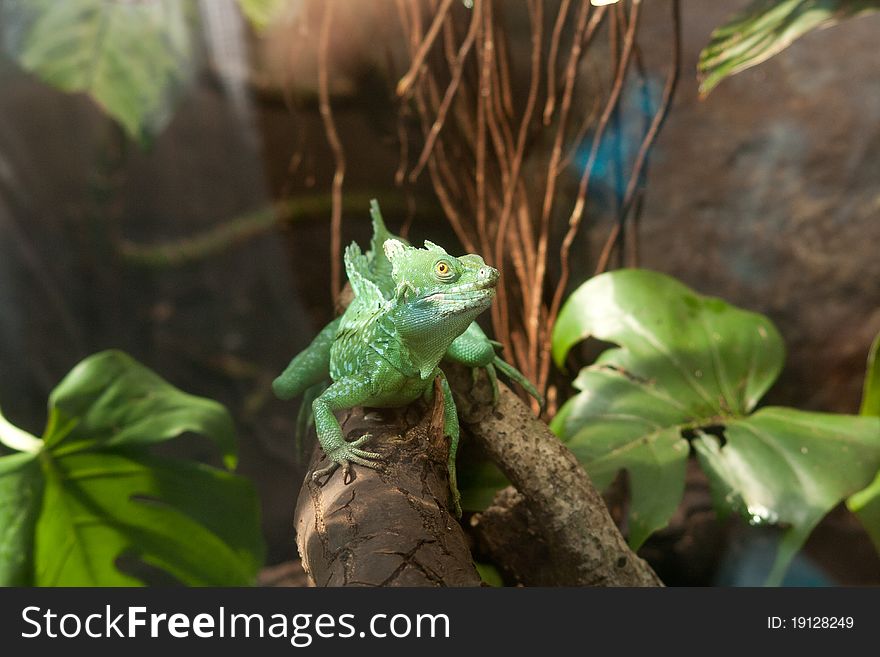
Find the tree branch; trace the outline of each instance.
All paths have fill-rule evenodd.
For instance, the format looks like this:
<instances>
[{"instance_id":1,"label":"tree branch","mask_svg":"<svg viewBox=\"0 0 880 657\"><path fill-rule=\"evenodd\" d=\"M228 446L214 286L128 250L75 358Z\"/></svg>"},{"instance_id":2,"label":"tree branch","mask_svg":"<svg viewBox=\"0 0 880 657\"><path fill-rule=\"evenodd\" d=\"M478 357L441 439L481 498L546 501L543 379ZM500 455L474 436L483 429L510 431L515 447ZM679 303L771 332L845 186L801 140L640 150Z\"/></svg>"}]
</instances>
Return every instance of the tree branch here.
<instances>
[{"instance_id":1,"label":"tree branch","mask_svg":"<svg viewBox=\"0 0 880 657\"><path fill-rule=\"evenodd\" d=\"M491 524L493 520L519 518L521 530L501 549L494 550L494 556L504 561L504 554L516 554L524 543L534 538L536 528L544 549L542 563L520 568L524 584L547 586L657 586L662 584L650 567L629 548L612 519L601 497L572 453L518 397L502 384L498 403L494 408L484 401L489 393L483 385L468 393L470 374L462 368L447 368L445 370L457 394L456 401L460 419L479 446L512 483L519 495L504 490L496 498L494 508L476 519L475 526Z\"/></svg>"},{"instance_id":2,"label":"tree branch","mask_svg":"<svg viewBox=\"0 0 880 657\"><path fill-rule=\"evenodd\" d=\"M383 454L382 470L375 470L354 466L353 481L344 482L342 468L337 469L326 482L314 483L310 473L326 464L326 456L317 448L299 496L295 518L298 546L306 572L318 586L478 586L482 583L474 567L463 529L448 510L449 492L446 466L448 442L442 435L442 395L439 403L427 411L421 403L402 409L383 409L379 420L376 411L366 412L361 408L352 409L341 422L344 434L351 439L370 432L374 437L369 448Z\"/></svg>"},{"instance_id":3,"label":"tree branch","mask_svg":"<svg viewBox=\"0 0 880 657\"><path fill-rule=\"evenodd\" d=\"M298 501L296 513L297 540L304 567L317 585L479 586L463 527L448 512L449 492L446 465L448 443L442 435L442 401L430 408L418 403L405 409L383 409L381 419L375 413L353 408L340 422L349 440L369 432L375 437L370 445L383 455L382 470L353 467L354 481L345 482L340 468L323 485L312 481L310 472L325 465L323 453L317 449ZM443 365L454 391L462 426L517 487L501 492L492 508L474 518L471 524L482 546L503 570L524 584L548 586L656 586L662 584L650 567L630 550L610 516L604 502L572 454L512 391L501 384L498 405L492 406L488 384L475 385L467 368Z\"/></svg>"}]
</instances>

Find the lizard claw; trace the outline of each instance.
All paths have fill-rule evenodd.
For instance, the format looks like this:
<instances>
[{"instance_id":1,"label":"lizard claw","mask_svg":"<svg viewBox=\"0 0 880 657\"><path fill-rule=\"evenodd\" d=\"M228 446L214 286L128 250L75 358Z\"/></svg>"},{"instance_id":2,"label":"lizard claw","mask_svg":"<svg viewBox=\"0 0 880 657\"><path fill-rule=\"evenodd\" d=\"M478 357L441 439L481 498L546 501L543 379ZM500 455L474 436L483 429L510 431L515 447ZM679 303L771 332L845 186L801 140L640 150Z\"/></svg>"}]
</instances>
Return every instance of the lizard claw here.
<instances>
[{"instance_id":1,"label":"lizard claw","mask_svg":"<svg viewBox=\"0 0 880 657\"><path fill-rule=\"evenodd\" d=\"M332 475L338 467L342 466L344 481L351 481L351 464L357 464L365 467L378 468L381 454L360 449L359 446L370 440L373 436L368 433L351 442L344 442L327 453L331 461L328 466L314 471L312 475L312 481L316 482L323 477Z\"/></svg>"},{"instance_id":2,"label":"lizard claw","mask_svg":"<svg viewBox=\"0 0 880 657\"><path fill-rule=\"evenodd\" d=\"M327 476L329 477L339 466L340 464L334 461L332 461L327 467L319 469L314 471L311 478L313 482L317 483L322 477Z\"/></svg>"}]
</instances>

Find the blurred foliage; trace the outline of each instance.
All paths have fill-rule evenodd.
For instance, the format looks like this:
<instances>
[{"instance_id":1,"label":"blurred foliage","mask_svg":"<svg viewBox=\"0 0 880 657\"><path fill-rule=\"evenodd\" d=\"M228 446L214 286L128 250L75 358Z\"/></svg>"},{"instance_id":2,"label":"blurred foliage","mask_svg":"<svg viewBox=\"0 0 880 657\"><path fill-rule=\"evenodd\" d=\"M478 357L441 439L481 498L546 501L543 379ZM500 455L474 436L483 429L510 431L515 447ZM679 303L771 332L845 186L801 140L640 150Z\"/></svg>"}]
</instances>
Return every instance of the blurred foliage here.
<instances>
[{"instance_id":1,"label":"blurred foliage","mask_svg":"<svg viewBox=\"0 0 880 657\"><path fill-rule=\"evenodd\" d=\"M257 32L261 32L280 17L290 4L290 0L238 0L239 6L242 12Z\"/></svg>"},{"instance_id":2,"label":"blurred foliage","mask_svg":"<svg viewBox=\"0 0 880 657\"><path fill-rule=\"evenodd\" d=\"M196 46L193 28L199 14L196 0L140 0L136 3L104 0L6 0L0 4L0 36L4 50L23 68L47 83L65 92L88 94L99 107L122 126L129 137L142 145L147 144L166 127L193 74ZM281 15L289 0L238 0L239 8L258 32Z\"/></svg>"},{"instance_id":3,"label":"blurred foliage","mask_svg":"<svg viewBox=\"0 0 880 657\"><path fill-rule=\"evenodd\" d=\"M194 44L191 27L196 5L190 0L152 0L140 2L112 2L105 0L10 0L0 5L0 22L5 50L23 67L47 83L67 92L85 92L109 115L119 122L131 138L144 143L163 129L172 116L178 98L191 76Z\"/></svg>"},{"instance_id":4,"label":"blurred foliage","mask_svg":"<svg viewBox=\"0 0 880 657\"><path fill-rule=\"evenodd\" d=\"M868 485L880 470L880 418L808 412L776 407L754 408L783 368L784 348L779 334L768 318L733 307L718 299L699 295L668 276L642 270L621 270L591 278L573 293L561 311L553 336L553 358L561 366L573 345L591 336L620 346L603 351L592 365L582 369L573 384L580 392L564 404L550 426L573 451L600 489L608 486L620 470L628 470L631 497L628 539L636 548L654 531L665 526L682 499L686 462L692 448L709 478L718 515L739 512L753 525L777 525L785 530L769 581L778 584L789 562L821 518L838 503Z\"/></svg>"},{"instance_id":5,"label":"blurred foliage","mask_svg":"<svg viewBox=\"0 0 880 657\"><path fill-rule=\"evenodd\" d=\"M13 426L0 416L0 444L14 452L0 458L0 585L79 586L141 585L145 566L160 570L186 585L248 585L254 581L264 555L256 494L250 482L229 472L194 462L155 456L146 448L188 432L200 433L216 443L228 468L233 468L237 458L233 423L226 409L217 402L183 393L120 351L108 351L91 356L76 366L50 395L48 423L41 440ZM123 573L116 564L122 557L143 564Z\"/></svg>"},{"instance_id":6,"label":"blurred foliage","mask_svg":"<svg viewBox=\"0 0 880 657\"><path fill-rule=\"evenodd\" d=\"M833 25L845 19L880 10L880 0L757 0L749 5L745 10L732 17L729 22L713 31L709 44L701 53L698 67L701 78L700 91L703 95L707 94L725 78L761 63L785 49L795 40L809 32Z\"/></svg>"}]
</instances>

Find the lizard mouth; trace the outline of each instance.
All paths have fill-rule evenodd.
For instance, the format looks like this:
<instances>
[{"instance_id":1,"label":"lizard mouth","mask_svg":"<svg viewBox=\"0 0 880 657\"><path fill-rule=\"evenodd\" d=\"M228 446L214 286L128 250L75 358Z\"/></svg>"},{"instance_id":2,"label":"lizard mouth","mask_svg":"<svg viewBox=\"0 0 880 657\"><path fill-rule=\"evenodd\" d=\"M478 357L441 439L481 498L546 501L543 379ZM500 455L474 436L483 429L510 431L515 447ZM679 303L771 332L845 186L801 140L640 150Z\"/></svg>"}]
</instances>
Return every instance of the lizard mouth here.
<instances>
[{"instance_id":1,"label":"lizard mouth","mask_svg":"<svg viewBox=\"0 0 880 657\"><path fill-rule=\"evenodd\" d=\"M475 309L489 307L496 294L495 280L488 280L459 285L440 291L436 291L422 297L419 301L439 306L444 315L452 315L469 311Z\"/></svg>"},{"instance_id":2,"label":"lizard mouth","mask_svg":"<svg viewBox=\"0 0 880 657\"><path fill-rule=\"evenodd\" d=\"M456 286L451 286L443 290L431 292L420 299L427 302L464 301L476 299L488 298L490 301L495 295L496 279L487 279L463 284Z\"/></svg>"}]
</instances>

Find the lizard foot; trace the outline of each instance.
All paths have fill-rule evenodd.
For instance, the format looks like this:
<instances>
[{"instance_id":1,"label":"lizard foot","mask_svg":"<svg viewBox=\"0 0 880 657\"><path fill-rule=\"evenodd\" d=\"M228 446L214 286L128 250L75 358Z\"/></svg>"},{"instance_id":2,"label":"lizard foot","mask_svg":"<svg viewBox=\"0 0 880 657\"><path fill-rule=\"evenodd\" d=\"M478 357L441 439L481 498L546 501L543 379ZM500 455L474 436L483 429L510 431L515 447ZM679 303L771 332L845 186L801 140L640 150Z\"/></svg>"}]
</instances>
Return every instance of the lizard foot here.
<instances>
[{"instance_id":1,"label":"lizard foot","mask_svg":"<svg viewBox=\"0 0 880 657\"><path fill-rule=\"evenodd\" d=\"M313 471L312 480L316 482L323 477L332 475L339 466L343 466L343 476L346 483L351 480L351 465L355 463L365 467L376 468L380 465L376 462L382 457L379 453L363 450L359 447L373 437L368 433L351 442L345 442L326 453L332 462L326 467Z\"/></svg>"}]
</instances>

